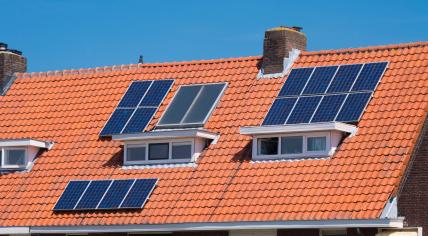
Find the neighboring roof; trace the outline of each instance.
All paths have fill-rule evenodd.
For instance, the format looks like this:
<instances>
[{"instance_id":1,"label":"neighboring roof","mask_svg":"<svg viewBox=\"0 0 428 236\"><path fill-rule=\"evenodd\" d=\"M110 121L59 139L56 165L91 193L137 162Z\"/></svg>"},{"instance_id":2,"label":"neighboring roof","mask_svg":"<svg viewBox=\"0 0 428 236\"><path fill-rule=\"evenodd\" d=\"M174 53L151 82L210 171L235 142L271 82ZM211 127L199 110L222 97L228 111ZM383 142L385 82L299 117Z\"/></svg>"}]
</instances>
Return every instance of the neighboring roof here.
<instances>
[{"instance_id":1,"label":"neighboring roof","mask_svg":"<svg viewBox=\"0 0 428 236\"><path fill-rule=\"evenodd\" d=\"M119 67L20 75L5 96L0 97L0 139L17 139L29 137L39 140L49 140L55 143L52 149L41 154L31 171L0 175L0 226L114 225L127 224L161 224L203 222L318 220L347 219L378 219L386 203L397 188L427 113L428 103L428 42L387 46L302 53L293 67L301 67L387 61L389 66L359 124L357 135L346 139L331 159L315 160L251 162L251 137L239 134L240 126L259 126L286 78L256 80L261 57L249 57L215 60L134 65ZM99 138L99 133L132 80L170 79L175 78L175 84L157 113L149 128L153 128L180 85L194 83L229 82L224 95L205 126L207 130L220 133L220 138L203 153L194 167L123 169L121 163L123 142ZM123 178L159 178L158 185L142 211L99 211L56 213L51 210L68 182L73 179L118 179Z\"/></svg>"}]
</instances>

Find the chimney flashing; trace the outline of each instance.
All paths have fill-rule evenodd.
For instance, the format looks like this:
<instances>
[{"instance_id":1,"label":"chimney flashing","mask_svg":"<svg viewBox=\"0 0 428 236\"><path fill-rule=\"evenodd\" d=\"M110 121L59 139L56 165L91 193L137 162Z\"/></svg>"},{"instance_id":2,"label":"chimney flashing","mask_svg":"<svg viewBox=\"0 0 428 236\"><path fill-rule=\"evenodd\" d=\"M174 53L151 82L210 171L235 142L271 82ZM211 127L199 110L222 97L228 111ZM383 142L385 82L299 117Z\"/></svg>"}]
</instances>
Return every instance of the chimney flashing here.
<instances>
[{"instance_id":1,"label":"chimney flashing","mask_svg":"<svg viewBox=\"0 0 428 236\"><path fill-rule=\"evenodd\" d=\"M266 74L264 74L263 69L263 68L260 69L257 76L257 79L262 79L277 78L281 78L287 75L290 71L292 66L297 59L301 52L299 49L297 49L293 48L289 54L289 57L283 59L283 71L278 73Z\"/></svg>"}]
</instances>

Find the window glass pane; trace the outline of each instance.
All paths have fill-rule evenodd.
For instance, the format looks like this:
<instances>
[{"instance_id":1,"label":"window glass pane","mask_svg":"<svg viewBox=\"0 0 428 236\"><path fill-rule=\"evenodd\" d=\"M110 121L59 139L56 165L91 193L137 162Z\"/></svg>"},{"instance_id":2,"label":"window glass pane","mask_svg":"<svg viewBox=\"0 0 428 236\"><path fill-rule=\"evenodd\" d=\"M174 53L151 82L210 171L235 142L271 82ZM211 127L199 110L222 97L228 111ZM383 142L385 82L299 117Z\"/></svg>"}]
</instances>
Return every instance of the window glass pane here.
<instances>
[{"instance_id":1,"label":"window glass pane","mask_svg":"<svg viewBox=\"0 0 428 236\"><path fill-rule=\"evenodd\" d=\"M291 136L287 137L282 137L281 140L281 154L298 154L303 152L303 137L301 136Z\"/></svg>"},{"instance_id":2,"label":"window glass pane","mask_svg":"<svg viewBox=\"0 0 428 236\"><path fill-rule=\"evenodd\" d=\"M225 85L226 84L213 84L211 85L204 85L200 94L195 102L192 107L192 108L186 116L184 123L202 123L209 114L208 114L214 105L216 101L219 96Z\"/></svg>"},{"instance_id":3,"label":"window glass pane","mask_svg":"<svg viewBox=\"0 0 428 236\"><path fill-rule=\"evenodd\" d=\"M127 152L127 161L144 161L146 158L146 147L128 147Z\"/></svg>"},{"instance_id":4,"label":"window glass pane","mask_svg":"<svg viewBox=\"0 0 428 236\"><path fill-rule=\"evenodd\" d=\"M191 159L192 152L191 147L191 142L182 142L178 143L173 143L172 146L172 159Z\"/></svg>"},{"instance_id":5,"label":"window glass pane","mask_svg":"<svg viewBox=\"0 0 428 236\"><path fill-rule=\"evenodd\" d=\"M308 137L307 140L307 150L310 151L325 151L326 149L326 138L325 136L323 137Z\"/></svg>"},{"instance_id":6,"label":"window glass pane","mask_svg":"<svg viewBox=\"0 0 428 236\"><path fill-rule=\"evenodd\" d=\"M5 160L5 164L8 165L25 165L26 163L25 150L21 150L15 149L17 150L6 150Z\"/></svg>"},{"instance_id":7,"label":"window glass pane","mask_svg":"<svg viewBox=\"0 0 428 236\"><path fill-rule=\"evenodd\" d=\"M259 147L260 147L258 155L277 155L278 153L278 138L274 137L276 138L262 138L258 139L259 143Z\"/></svg>"},{"instance_id":8,"label":"window glass pane","mask_svg":"<svg viewBox=\"0 0 428 236\"><path fill-rule=\"evenodd\" d=\"M182 86L178 91L173 100L164 114L159 123L160 125L167 124L179 124L188 110L202 86Z\"/></svg>"},{"instance_id":9,"label":"window glass pane","mask_svg":"<svg viewBox=\"0 0 428 236\"><path fill-rule=\"evenodd\" d=\"M161 160L168 159L169 153L169 144L167 143L158 143L154 144L149 144L149 160Z\"/></svg>"}]
</instances>

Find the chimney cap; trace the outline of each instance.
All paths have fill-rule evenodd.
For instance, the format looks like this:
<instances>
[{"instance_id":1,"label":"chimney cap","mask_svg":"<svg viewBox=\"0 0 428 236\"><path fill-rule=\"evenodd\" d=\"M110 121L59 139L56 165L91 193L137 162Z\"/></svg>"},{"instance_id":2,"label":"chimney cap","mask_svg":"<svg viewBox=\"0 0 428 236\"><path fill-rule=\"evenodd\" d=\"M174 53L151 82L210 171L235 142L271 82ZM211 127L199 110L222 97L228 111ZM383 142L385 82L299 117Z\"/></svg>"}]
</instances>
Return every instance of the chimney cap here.
<instances>
[{"instance_id":1,"label":"chimney cap","mask_svg":"<svg viewBox=\"0 0 428 236\"><path fill-rule=\"evenodd\" d=\"M15 54L20 55L22 55L22 51L21 51L14 49L9 49L8 51Z\"/></svg>"},{"instance_id":2,"label":"chimney cap","mask_svg":"<svg viewBox=\"0 0 428 236\"><path fill-rule=\"evenodd\" d=\"M8 47L8 45L6 43L0 42L0 51L6 51Z\"/></svg>"},{"instance_id":3,"label":"chimney cap","mask_svg":"<svg viewBox=\"0 0 428 236\"><path fill-rule=\"evenodd\" d=\"M283 25L281 26L276 27L266 30L269 31L277 31L286 30L290 30L298 32L301 32L303 28L304 27L296 26L287 26Z\"/></svg>"}]
</instances>

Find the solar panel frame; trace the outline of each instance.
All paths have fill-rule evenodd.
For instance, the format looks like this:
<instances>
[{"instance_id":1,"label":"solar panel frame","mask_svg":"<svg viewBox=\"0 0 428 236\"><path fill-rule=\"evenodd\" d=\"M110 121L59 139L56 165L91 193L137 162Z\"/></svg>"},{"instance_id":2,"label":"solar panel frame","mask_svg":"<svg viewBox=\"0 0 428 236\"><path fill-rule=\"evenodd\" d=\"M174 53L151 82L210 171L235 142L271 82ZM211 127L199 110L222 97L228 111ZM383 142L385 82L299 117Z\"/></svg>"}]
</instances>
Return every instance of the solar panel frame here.
<instances>
[{"instance_id":1,"label":"solar panel frame","mask_svg":"<svg viewBox=\"0 0 428 236\"><path fill-rule=\"evenodd\" d=\"M309 79L306 84L301 93L301 95L308 95L325 94L334 78L338 71L340 66L323 66L321 67L315 67ZM309 88L313 89L311 90L317 89L317 87L313 87L313 88L307 86L312 85L312 83L311 83L314 78L317 80L324 78L326 78L328 79L328 83L325 87L323 91L317 92L314 91L306 93L308 92L305 91ZM328 71L320 72L322 74L315 74L319 72L317 71L319 70L323 70L323 69L327 70L330 69L334 70L330 78L326 77L317 78L313 76L326 76L326 73L328 73Z\"/></svg>"},{"instance_id":2,"label":"solar panel frame","mask_svg":"<svg viewBox=\"0 0 428 236\"><path fill-rule=\"evenodd\" d=\"M278 97L282 97L297 96L301 95L304 90L305 90L306 86L310 80L316 68L317 67L302 67L300 68L296 68L291 71L283 85L278 95ZM288 92L287 94L286 85L287 85L294 82L294 77L291 77L294 70L311 70L307 73L309 73L309 75L304 82L304 83L301 89L300 88L296 88L301 91L295 92Z\"/></svg>"},{"instance_id":3,"label":"solar panel frame","mask_svg":"<svg viewBox=\"0 0 428 236\"><path fill-rule=\"evenodd\" d=\"M276 98L269 109L266 115L262 124L263 125L278 125L285 124L289 116L297 103L298 97L284 97L286 98L281 97L280 98ZM279 122L271 123L275 120L279 120L278 119L274 119L276 111L272 110L275 106L275 105L281 101L285 101L288 100L292 102L291 108L290 108L288 112L286 112L286 117L283 118L278 121L284 120L283 122ZM276 106L281 106L281 104L280 104ZM269 117L272 120L268 120ZM269 121L270 123L268 124L267 122ZM278 109L280 108L282 107L278 107Z\"/></svg>"},{"instance_id":4,"label":"solar panel frame","mask_svg":"<svg viewBox=\"0 0 428 236\"><path fill-rule=\"evenodd\" d=\"M76 205L75 204L74 210L84 211L85 210L95 210L107 191L111 185L113 181L111 180L92 180L88 186L84 193L82 193L81 197ZM93 190L91 189L90 189L94 183L108 183L108 184L107 188L103 190L103 192L101 196L97 201L96 197L95 199L93 199L94 195L90 195L88 198L88 201L96 201L96 203L94 207L91 207L86 204L93 203L91 202L82 202L85 196L86 198L86 193L89 193L88 190ZM84 206L79 206L82 205Z\"/></svg>"},{"instance_id":5,"label":"solar panel frame","mask_svg":"<svg viewBox=\"0 0 428 236\"><path fill-rule=\"evenodd\" d=\"M143 208L146 203L149 199L151 195L156 187L159 179L157 178L147 178L145 179L135 179L135 181L129 190L129 191L122 201L120 207L119 205L119 209L139 209ZM139 180L152 180L154 181L151 186L150 190L148 191L146 196L145 198L138 207L123 207L123 205L130 194L133 188L137 182Z\"/></svg>"},{"instance_id":6,"label":"solar panel frame","mask_svg":"<svg viewBox=\"0 0 428 236\"><path fill-rule=\"evenodd\" d=\"M55 211L69 211L73 210L76 205L77 205L80 200L82 196L86 191L88 187L89 186L91 181L89 180L70 180L67 184L60 196L57 200L52 210ZM61 200L62 200L65 193L72 182L87 182L86 186L84 188L83 192L79 194L79 196L74 204L72 208L57 208L57 206Z\"/></svg>"},{"instance_id":7,"label":"solar panel frame","mask_svg":"<svg viewBox=\"0 0 428 236\"><path fill-rule=\"evenodd\" d=\"M385 73L389 66L389 61L379 61L381 62L359 63L350 64L334 65L330 65L327 67L338 66L333 77L329 82L325 92L324 96L337 95L346 95L346 96L337 113L334 120L335 121L342 109L347 99L350 94L368 92L372 93L360 115L358 120L360 119L368 105L372 97L383 77ZM366 64L385 64L382 73L379 75L375 85L372 90L363 90L353 91L355 84L364 68ZM348 90L330 91L331 86L334 81L337 74L342 67L349 66L353 66L357 66L358 71L356 76L351 78L353 78L352 83ZM320 95L318 94L308 94L304 93L308 84L311 80L314 73L316 69L321 67L301 67L293 69L290 73L294 70L301 69L312 69L311 74L308 79L300 94L293 95L289 95L282 93L287 80L286 81L280 91L280 92L275 100L271 105L266 115L262 125L270 125L272 124L267 124L266 120L267 120L275 103L278 99L289 98L297 98L314 95ZM313 123L313 119L316 113L324 98L322 98L313 114L309 123ZM288 123L288 120L291 116L294 111L294 107L288 116L286 123ZM297 101L294 105L295 106L297 103Z\"/></svg>"},{"instance_id":8,"label":"solar panel frame","mask_svg":"<svg viewBox=\"0 0 428 236\"><path fill-rule=\"evenodd\" d=\"M376 62L364 63L363 67L358 75L358 76L354 82L350 90L352 92L373 91L372 92L376 91L377 88L380 82L389 66L389 62L385 61L381 61L383 62ZM385 64L385 65L382 71L379 75L377 80L372 89L368 89L366 90L360 89L354 90L354 88L357 82L358 82L362 72L363 71L365 66L368 65L372 65L375 64Z\"/></svg>"},{"instance_id":9,"label":"solar panel frame","mask_svg":"<svg viewBox=\"0 0 428 236\"><path fill-rule=\"evenodd\" d=\"M345 93L349 93L351 90L356 80L361 72L362 69L364 65L364 63L358 63L356 64L346 64L340 65L334 77L330 83L326 91L326 94ZM355 77L347 90L341 91L340 90L330 91L332 88L332 86L336 80L337 77L341 69L342 68L346 67L350 67L352 66L360 66L355 76Z\"/></svg>"},{"instance_id":10,"label":"solar panel frame","mask_svg":"<svg viewBox=\"0 0 428 236\"><path fill-rule=\"evenodd\" d=\"M99 202L96 208L98 210L115 210L119 209L119 207L124 200L126 196L129 192L136 180L137 179L116 179L112 181L112 183L109 188L105 193L103 197ZM106 196L109 192L110 190L116 182L120 182L127 181L132 181L131 185L128 187L125 193L120 201L117 205L117 207L100 207L101 205L104 201ZM108 201L107 199L106 201ZM110 201L111 203L111 200Z\"/></svg>"},{"instance_id":11,"label":"solar panel frame","mask_svg":"<svg viewBox=\"0 0 428 236\"><path fill-rule=\"evenodd\" d=\"M335 119L335 118L342 107L347 97L347 94L343 94L328 94L324 95L313 114L309 123L314 123L327 122L334 121ZM318 121L313 122L313 121L317 116L319 110L318 110L323 104L326 99L330 98L331 97L342 97L344 98L340 101L340 105L338 106L336 111L332 111L335 112L331 119L320 120ZM331 106L328 107L331 108ZM327 112L329 112L328 109ZM324 112L326 112L325 110Z\"/></svg>"},{"instance_id":12,"label":"solar panel frame","mask_svg":"<svg viewBox=\"0 0 428 236\"><path fill-rule=\"evenodd\" d=\"M149 120L150 120L146 126L142 131L143 132L147 127L150 122L151 121L166 97L168 93L171 89L176 80L173 79L164 79L160 80L137 80L131 81L131 85L129 85L127 89L120 99L119 103L116 107L114 111L110 114L109 118L101 130L99 134L99 136L109 136L115 134L123 134L124 129L125 129L128 124L133 117L138 108L145 107L151 107L155 108L156 107L156 109L153 115ZM145 82L150 82L149 86L146 90L143 96L141 96L139 103L134 107L119 107L119 105L122 101L133 84L134 83L143 83ZM152 86L155 82L164 82L168 81L170 82L169 87L165 92L158 106L141 106L140 105L143 101L150 90ZM114 132L104 132L104 131L109 123L111 118L113 117L113 114L119 109L133 109L133 111L125 123L122 127L121 131L116 133Z\"/></svg>"},{"instance_id":13,"label":"solar panel frame","mask_svg":"<svg viewBox=\"0 0 428 236\"><path fill-rule=\"evenodd\" d=\"M309 123L312 117L320 103L322 99L322 96L318 95L314 95L312 96L303 96L299 97L299 98L295 104L292 111L290 113L285 124L296 124ZM302 109L305 108L301 113L300 110L296 110L298 105L300 105L299 102L302 101L304 100L302 99L318 99L318 101L315 101L314 104L316 104L312 111L307 111L307 106L303 106ZM295 114L299 115L296 119L303 116L305 114L309 114L304 112L308 112L312 114L308 117L309 119L306 123L305 121L297 122L293 121L293 123L290 123L290 119L293 118L293 114Z\"/></svg>"},{"instance_id":14,"label":"solar panel frame","mask_svg":"<svg viewBox=\"0 0 428 236\"><path fill-rule=\"evenodd\" d=\"M171 101L166 108L164 113L155 126L157 130L158 129L181 128L187 128L200 127L204 125L211 116L212 113L218 105L226 90L229 84L228 82L216 82L214 83L187 84L183 85L182 84L174 95ZM211 108L206 115L202 122L198 123L183 123L183 122L197 100L199 96L202 92L204 86L215 85L219 84L224 86L218 95ZM201 86L189 107L181 119L179 123L173 123L161 124L162 121L165 115L172 105L182 87L188 87L190 86Z\"/></svg>"},{"instance_id":15,"label":"solar panel frame","mask_svg":"<svg viewBox=\"0 0 428 236\"><path fill-rule=\"evenodd\" d=\"M361 117L366 109L372 98L374 93L373 91L369 92L365 92L349 93L346 98L342 105L335 118L335 121L340 122L345 122L343 123L350 122L356 122L360 120L361 118ZM362 107L357 119L352 120L338 120L339 117L346 103L350 96L358 95L360 94L369 94L369 95L366 102L365 100L365 103Z\"/></svg>"}]
</instances>

